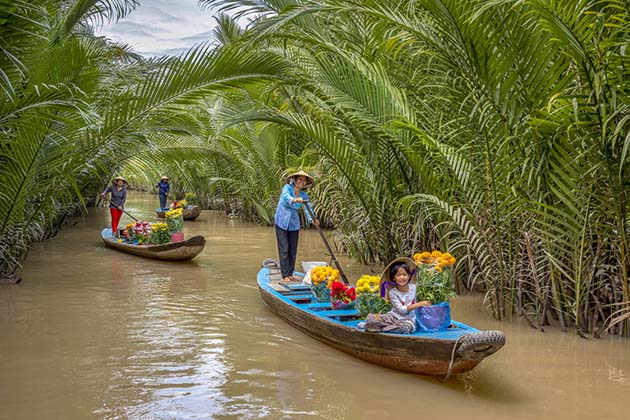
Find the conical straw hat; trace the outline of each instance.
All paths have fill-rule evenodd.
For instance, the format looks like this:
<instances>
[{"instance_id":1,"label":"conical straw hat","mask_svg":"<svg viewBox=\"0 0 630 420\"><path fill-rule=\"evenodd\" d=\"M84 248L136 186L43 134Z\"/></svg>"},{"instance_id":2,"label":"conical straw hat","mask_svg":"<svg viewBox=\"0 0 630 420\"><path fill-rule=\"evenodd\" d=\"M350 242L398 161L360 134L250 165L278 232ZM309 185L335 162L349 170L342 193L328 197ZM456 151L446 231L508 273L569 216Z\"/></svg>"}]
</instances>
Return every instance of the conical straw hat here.
<instances>
[{"instance_id":1,"label":"conical straw hat","mask_svg":"<svg viewBox=\"0 0 630 420\"><path fill-rule=\"evenodd\" d=\"M309 174L302 170L299 171L291 174L286 177L286 183L290 183L291 179L295 177L302 176L306 177L307 179L307 183L304 189L310 188L314 185L314 181L313 177L309 175Z\"/></svg>"}]
</instances>

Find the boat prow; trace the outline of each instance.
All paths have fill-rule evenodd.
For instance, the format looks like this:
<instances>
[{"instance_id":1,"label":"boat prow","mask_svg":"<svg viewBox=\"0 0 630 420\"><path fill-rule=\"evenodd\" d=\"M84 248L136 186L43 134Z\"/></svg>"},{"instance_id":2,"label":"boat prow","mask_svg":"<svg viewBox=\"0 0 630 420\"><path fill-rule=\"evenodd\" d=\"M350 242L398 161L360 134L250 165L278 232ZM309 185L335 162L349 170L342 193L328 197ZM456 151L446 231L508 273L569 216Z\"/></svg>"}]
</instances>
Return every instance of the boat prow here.
<instances>
[{"instance_id":1,"label":"boat prow","mask_svg":"<svg viewBox=\"0 0 630 420\"><path fill-rule=\"evenodd\" d=\"M260 293L264 303L273 312L298 329L322 342L365 361L389 368L422 375L428 375L443 378L470 370L480 363L485 358L499 350L505 344L505 335L499 331L480 331L462 323L453 321L448 331L430 333L416 332L412 334L372 333L358 328L357 310L332 310L329 303L317 303L308 286L302 285L285 285L277 281L272 281L269 268L264 267L259 271L257 280Z\"/></svg>"},{"instance_id":2,"label":"boat prow","mask_svg":"<svg viewBox=\"0 0 630 420\"><path fill-rule=\"evenodd\" d=\"M143 257L168 261L183 261L190 260L197 256L204 248L206 239L202 236L196 236L181 242L172 242L164 244L150 245L137 245L120 242L113 236L110 228L104 228L101 234L102 239L106 246L123 252Z\"/></svg>"}]
</instances>

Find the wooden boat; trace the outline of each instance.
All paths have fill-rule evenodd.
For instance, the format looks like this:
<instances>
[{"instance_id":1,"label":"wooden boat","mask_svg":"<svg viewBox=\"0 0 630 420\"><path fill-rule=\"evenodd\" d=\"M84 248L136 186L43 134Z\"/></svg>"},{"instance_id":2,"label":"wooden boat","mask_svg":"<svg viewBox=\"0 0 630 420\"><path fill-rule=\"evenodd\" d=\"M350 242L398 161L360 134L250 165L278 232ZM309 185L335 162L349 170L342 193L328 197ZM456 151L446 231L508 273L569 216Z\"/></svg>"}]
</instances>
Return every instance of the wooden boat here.
<instances>
[{"instance_id":1,"label":"wooden boat","mask_svg":"<svg viewBox=\"0 0 630 420\"><path fill-rule=\"evenodd\" d=\"M377 333L366 332L356 326L361 321L356 318L357 310L332 310L330 303L317 303L308 285L286 285L276 280L271 280L270 269L264 266L259 272L257 280L260 293L265 304L270 310L296 328L318 340L346 353L371 363L398 370L423 375L436 376L444 380L452 375L468 371L480 363L483 359L499 350L505 344L505 335L499 331L480 331L464 324L453 321L448 331L431 333L417 332L413 334Z\"/></svg>"},{"instance_id":2,"label":"wooden boat","mask_svg":"<svg viewBox=\"0 0 630 420\"><path fill-rule=\"evenodd\" d=\"M102 239L106 246L120 251L139 256L155 259L169 261L184 261L189 260L197 256L204 248L205 244L205 240L203 236L196 236L181 242L173 242L165 244L153 245L137 245L120 242L113 236L110 228L104 228L101 234Z\"/></svg>"},{"instance_id":3,"label":"wooden boat","mask_svg":"<svg viewBox=\"0 0 630 420\"><path fill-rule=\"evenodd\" d=\"M191 206L188 208L184 208L183 211L183 216L184 220L194 220L199 216L201 212L201 208L198 206ZM165 213L167 212L163 209L158 208L157 210L156 208L156 213L158 218L165 218Z\"/></svg>"}]
</instances>

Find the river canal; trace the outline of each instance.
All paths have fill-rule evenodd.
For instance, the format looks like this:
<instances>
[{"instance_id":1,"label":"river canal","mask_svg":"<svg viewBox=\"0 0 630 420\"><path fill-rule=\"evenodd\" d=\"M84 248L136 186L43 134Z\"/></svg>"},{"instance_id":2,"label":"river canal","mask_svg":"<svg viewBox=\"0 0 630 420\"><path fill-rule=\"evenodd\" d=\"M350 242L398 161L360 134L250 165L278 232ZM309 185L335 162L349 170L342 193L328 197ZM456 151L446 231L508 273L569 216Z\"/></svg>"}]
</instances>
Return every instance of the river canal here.
<instances>
[{"instance_id":1,"label":"river canal","mask_svg":"<svg viewBox=\"0 0 630 420\"><path fill-rule=\"evenodd\" d=\"M107 208L99 208L31 251L23 271L24 281L17 285L0 284L0 420L173 419L394 419L406 418L449 419L630 419L630 340L607 337L591 341L549 327L544 333L531 329L526 322L497 322L484 310L479 296L457 297L452 304L453 317L481 329L500 329L506 333L507 345L470 372L440 384L437 380L394 371L365 363L314 340L285 323L263 307L256 285L256 274L264 257L277 256L274 230L205 210L196 222L186 222L185 235L201 234L207 238L206 248L195 260L185 263L156 262L104 248L99 232L109 221ZM297 260L325 260L324 249L315 230L302 231ZM147 220L155 219L156 196L132 194L126 210ZM343 260L351 280L370 272L370 268Z\"/></svg>"}]
</instances>

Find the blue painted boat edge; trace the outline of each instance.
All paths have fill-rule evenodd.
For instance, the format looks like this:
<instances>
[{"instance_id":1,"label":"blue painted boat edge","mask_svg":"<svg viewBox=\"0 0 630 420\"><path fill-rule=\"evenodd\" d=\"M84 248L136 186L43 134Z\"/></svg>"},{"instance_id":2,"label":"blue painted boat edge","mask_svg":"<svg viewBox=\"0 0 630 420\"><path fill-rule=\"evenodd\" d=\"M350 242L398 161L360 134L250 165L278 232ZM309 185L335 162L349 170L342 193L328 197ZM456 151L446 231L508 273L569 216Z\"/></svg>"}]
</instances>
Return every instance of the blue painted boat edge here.
<instances>
[{"instance_id":1,"label":"blue painted boat edge","mask_svg":"<svg viewBox=\"0 0 630 420\"><path fill-rule=\"evenodd\" d=\"M260 288L265 290L268 293L281 300L286 304L294 307L304 312L317 316L324 321L343 327L356 329L356 324L360 321L345 322L323 316L321 312L313 310L307 307L313 303L311 302L302 304L298 304L269 286L269 268L262 267L258 273L257 278L257 282ZM472 332L480 331L461 322L453 321L451 322L459 328L446 331L429 333L421 332L416 332L412 334L400 334L382 333L384 334L408 337L414 337L443 340L455 340L461 335Z\"/></svg>"}]
</instances>

